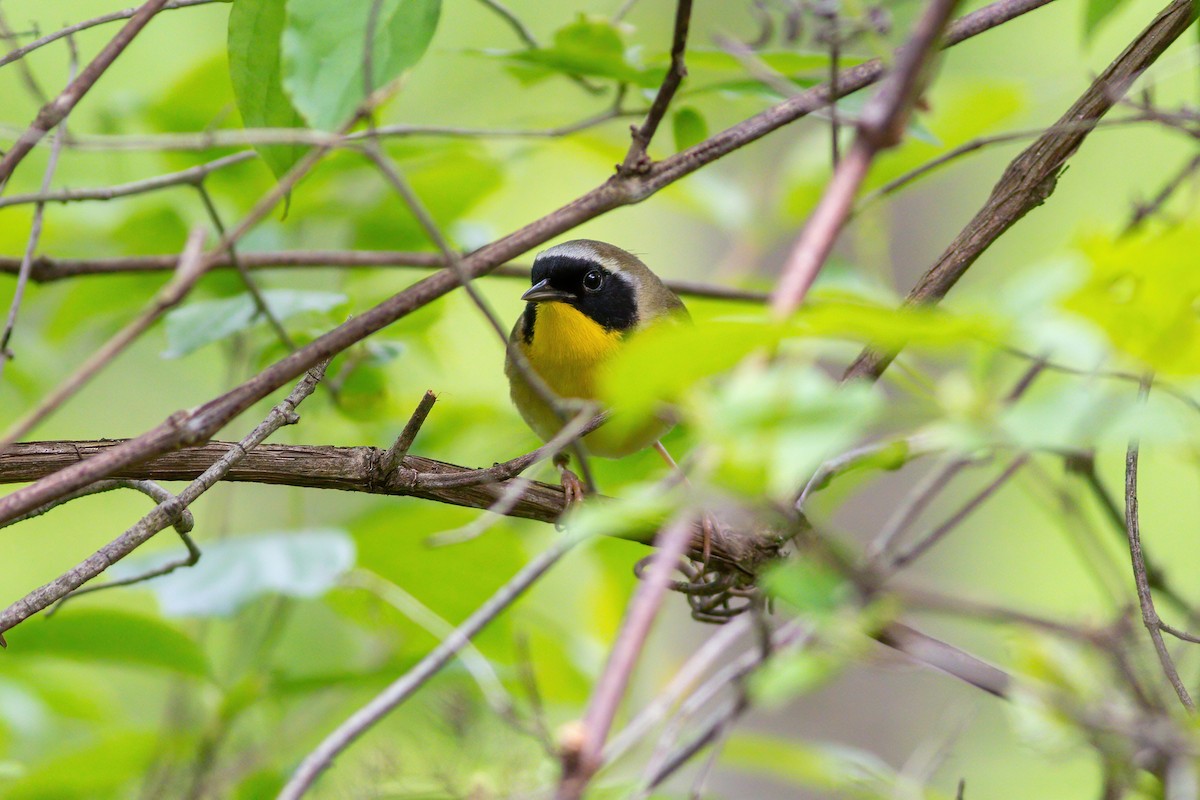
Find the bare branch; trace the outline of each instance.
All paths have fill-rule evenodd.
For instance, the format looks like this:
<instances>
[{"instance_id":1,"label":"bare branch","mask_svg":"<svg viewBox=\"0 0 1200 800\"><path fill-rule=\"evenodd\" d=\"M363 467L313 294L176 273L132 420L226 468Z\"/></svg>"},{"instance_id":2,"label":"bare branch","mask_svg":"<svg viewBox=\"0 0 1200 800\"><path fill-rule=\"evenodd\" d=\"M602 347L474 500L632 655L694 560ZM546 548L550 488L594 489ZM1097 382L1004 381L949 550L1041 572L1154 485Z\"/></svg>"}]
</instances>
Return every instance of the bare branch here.
<instances>
[{"instance_id":1,"label":"bare branch","mask_svg":"<svg viewBox=\"0 0 1200 800\"><path fill-rule=\"evenodd\" d=\"M506 138L527 139L560 138L621 118L642 116L645 112L641 110L628 110L623 107L624 96L619 92L609 108L576 121L546 128L502 128L494 129L457 126L400 124L380 125L370 131L340 133L298 128L266 128L220 129L194 133L132 134L74 134L66 143L67 149L102 151L192 151L240 146L285 145L318 146L333 148L353 146L369 140L422 136L452 138ZM0 124L0 135L12 136L20 133Z\"/></svg>"},{"instance_id":2,"label":"bare branch","mask_svg":"<svg viewBox=\"0 0 1200 800\"><path fill-rule=\"evenodd\" d=\"M160 504L120 536L103 547L87 559L50 583L36 589L0 612L0 635L26 619L68 595L143 544L159 532L179 519L185 509L220 480L257 445L282 426L299 421L294 408L315 389L324 372L324 362L306 375L287 398L272 409L262 423L241 441L229 448L176 496Z\"/></svg>"},{"instance_id":3,"label":"bare branch","mask_svg":"<svg viewBox=\"0 0 1200 800\"><path fill-rule=\"evenodd\" d=\"M51 191L44 187L39 193L14 194L0 199L0 208L36 203L57 202L63 204L87 201L104 201L142 194L180 185L200 185L204 178L221 169L251 160L257 156L256 151L248 150L219 158L191 168L124 184L88 189L66 189Z\"/></svg>"},{"instance_id":4,"label":"bare branch","mask_svg":"<svg viewBox=\"0 0 1200 800\"><path fill-rule=\"evenodd\" d=\"M410 497L487 510L503 498L518 473L563 444L555 441L521 457L487 469L474 469L409 454L397 468L389 472L383 469L385 452L382 448L297 445L261 445L239 459L222 480ZM20 443L0 453L0 483L20 483L36 480L82 460L94 458L123 443L119 440ZM234 442L213 442L165 454L119 471L119 477L152 479L158 481L193 480L215 461L239 448ZM719 525L712 542L712 560L751 575L776 554L776 544L756 536L741 535ZM557 485L528 480L515 504L504 512L509 516L554 524L565 510L563 490ZM628 533L625 538L650 544L654 529ZM690 547L692 553L700 553L704 534L696 525ZM567 431L577 435L587 427Z\"/></svg>"},{"instance_id":5,"label":"bare branch","mask_svg":"<svg viewBox=\"0 0 1200 800\"><path fill-rule=\"evenodd\" d=\"M204 234L203 227L192 230L183 252L179 257L175 275L156 295L147 309L113 336L26 415L12 424L0 439L0 455L11 444L24 436L90 381L98 372L119 355L167 311L182 301L203 273L200 268Z\"/></svg>"},{"instance_id":6,"label":"bare branch","mask_svg":"<svg viewBox=\"0 0 1200 800\"><path fill-rule=\"evenodd\" d=\"M677 519L660 533L658 547L645 579L637 587L604 669L594 689L583 724L577 750L565 750L563 754L563 773L555 796L559 800L574 800L580 797L601 762L601 755L619 705L666 592L672 571L685 552L694 526L689 519Z\"/></svg>"},{"instance_id":7,"label":"bare branch","mask_svg":"<svg viewBox=\"0 0 1200 800\"><path fill-rule=\"evenodd\" d=\"M838 165L817 206L812 212L792 250L772 298L772 310L777 317L784 317L792 313L800 304L832 250L838 235L853 208L853 200L866 175L870 165L879 152L895 146L901 141L910 110L923 88L930 61L958 0L931 0L897 58L894 70L866 105L858 122L856 138L848 154Z\"/></svg>"},{"instance_id":8,"label":"bare branch","mask_svg":"<svg viewBox=\"0 0 1200 800\"><path fill-rule=\"evenodd\" d=\"M0 374L2 376L6 363L14 357L8 346L15 327L19 311L32 268L32 261L40 240L43 225L45 202L38 202L35 207L25 250L21 263L16 286L3 331L0 334ZM48 162L43 175L41 187L43 193L48 190L58 163L63 141L66 134L65 122L56 133ZM72 48L71 76L75 71L74 52ZM0 184L0 191L4 187Z\"/></svg>"},{"instance_id":9,"label":"bare branch","mask_svg":"<svg viewBox=\"0 0 1200 800\"><path fill-rule=\"evenodd\" d=\"M440 255L428 252L380 251L349 250L345 251L314 251L239 253L239 261L248 270L325 268L340 269L375 268L399 268L444 269L444 260ZM173 270L179 261L177 255L150 255L92 259L56 259L42 256L33 258L30 279L41 284L78 277L132 274ZM698 281L677 279L664 281L672 290L681 295L726 300L762 303L768 298L763 292L714 285ZM504 277L529 281L529 267L514 264L498 267L488 273L488 277ZM0 256L0 273L19 274L22 259ZM209 269L234 269L233 261L227 254L216 258Z\"/></svg>"},{"instance_id":10,"label":"bare branch","mask_svg":"<svg viewBox=\"0 0 1200 800\"><path fill-rule=\"evenodd\" d=\"M394 471L402 464L437 399L437 395L431 390L427 390L402 431L391 447L385 453L383 459L383 469L386 474Z\"/></svg>"},{"instance_id":11,"label":"bare branch","mask_svg":"<svg viewBox=\"0 0 1200 800\"><path fill-rule=\"evenodd\" d=\"M33 51L66 37L87 29L112 22L132 18L140 9L135 7L119 11L113 12L71 25L53 33L43 36L28 44L13 50L0 57L0 67L18 61ZM173 0L164 5L162 10L169 10L209 4L224 1L222 0Z\"/></svg>"},{"instance_id":12,"label":"bare branch","mask_svg":"<svg viewBox=\"0 0 1200 800\"><path fill-rule=\"evenodd\" d=\"M329 734L302 762L278 796L278 800L297 800L307 793L316 779L332 764L333 760L363 734L407 699L436 674L480 631L506 609L581 540L577 537L565 537L524 567L420 662Z\"/></svg>"},{"instance_id":13,"label":"bare branch","mask_svg":"<svg viewBox=\"0 0 1200 800\"><path fill-rule=\"evenodd\" d=\"M668 70L642 125L631 127L631 143L623 162L618 168L618 174L631 174L647 171L651 163L647 149L677 90L687 74L685 59L687 39L691 16L692 0L677 0L670 63Z\"/></svg>"},{"instance_id":14,"label":"bare branch","mask_svg":"<svg viewBox=\"0 0 1200 800\"><path fill-rule=\"evenodd\" d=\"M1125 494L1126 524L1133 574L1143 622L1149 634L1164 673L1183 706L1190 712L1195 712L1195 705L1182 681L1162 635L1164 631L1192 642L1200 642L1200 640L1166 625L1158 615L1147 576L1146 565L1141 543L1138 500L1138 470L1139 446L1137 440L1132 440L1127 448L1125 467ZM1144 383L1140 394L1144 395L1148 387Z\"/></svg>"},{"instance_id":15,"label":"bare branch","mask_svg":"<svg viewBox=\"0 0 1200 800\"><path fill-rule=\"evenodd\" d=\"M133 15L123 28L58 96L42 107L34 121L0 160L0 194L4 189L15 168L41 139L52 129L66 118L75 106L151 19L166 4L166 0L147 0Z\"/></svg>"},{"instance_id":16,"label":"bare branch","mask_svg":"<svg viewBox=\"0 0 1200 800\"><path fill-rule=\"evenodd\" d=\"M1080 146L1098 121L1117 103L1130 86L1192 23L1193 0L1172 0L1101 74L1051 128L1028 147L1009 164L986 202L909 293L906 303L937 303L987 248L1019 220L1046 200L1053 192L1064 165ZM879 377L894 356L865 350L844 373L843 380L861 377ZM1076 127L1069 135L1063 135L1058 126Z\"/></svg>"}]
</instances>

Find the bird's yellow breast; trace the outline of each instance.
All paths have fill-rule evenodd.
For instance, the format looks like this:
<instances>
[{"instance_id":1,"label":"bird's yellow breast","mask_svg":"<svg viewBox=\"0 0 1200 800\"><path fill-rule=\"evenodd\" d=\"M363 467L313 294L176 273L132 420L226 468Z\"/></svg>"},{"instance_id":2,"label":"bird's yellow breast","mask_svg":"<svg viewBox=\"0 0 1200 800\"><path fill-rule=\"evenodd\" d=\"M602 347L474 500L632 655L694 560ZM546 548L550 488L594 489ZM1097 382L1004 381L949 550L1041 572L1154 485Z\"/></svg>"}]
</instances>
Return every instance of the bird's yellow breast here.
<instances>
[{"instance_id":1,"label":"bird's yellow breast","mask_svg":"<svg viewBox=\"0 0 1200 800\"><path fill-rule=\"evenodd\" d=\"M620 332L608 330L570 305L558 302L548 302L538 305L531 341L520 341L521 349L532 367L561 398L595 399L597 371L603 363L617 352L623 339Z\"/></svg>"}]
</instances>

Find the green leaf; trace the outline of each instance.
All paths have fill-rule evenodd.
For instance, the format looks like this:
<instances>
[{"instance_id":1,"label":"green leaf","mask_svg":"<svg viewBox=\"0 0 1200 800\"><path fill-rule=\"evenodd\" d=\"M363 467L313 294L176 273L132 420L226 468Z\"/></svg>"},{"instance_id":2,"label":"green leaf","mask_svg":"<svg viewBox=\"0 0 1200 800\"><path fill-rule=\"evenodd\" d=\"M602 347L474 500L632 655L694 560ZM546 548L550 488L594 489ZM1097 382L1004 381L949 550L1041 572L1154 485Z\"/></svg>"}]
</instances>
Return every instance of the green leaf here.
<instances>
[{"instance_id":1,"label":"green leaf","mask_svg":"<svg viewBox=\"0 0 1200 800\"><path fill-rule=\"evenodd\" d=\"M687 106L679 109L673 114L672 123L676 149L680 151L685 150L699 143L708 137L708 129L705 119L694 107Z\"/></svg>"},{"instance_id":2,"label":"green leaf","mask_svg":"<svg viewBox=\"0 0 1200 800\"><path fill-rule=\"evenodd\" d=\"M488 52L482 54L503 59L513 65L512 73L525 84L534 84L555 74L609 79L646 88L657 87L665 74L665 67L646 68L634 60L631 51L626 47L620 29L606 18L580 15L578 19L555 32L553 46L516 51Z\"/></svg>"},{"instance_id":3,"label":"green leaf","mask_svg":"<svg viewBox=\"0 0 1200 800\"><path fill-rule=\"evenodd\" d=\"M199 677L208 675L208 664L204 653L194 641L180 630L152 617L105 609L77 609L68 607L50 619L32 619L7 634L11 651L15 654L53 656L87 662L106 662L130 666L161 668Z\"/></svg>"},{"instance_id":4,"label":"green leaf","mask_svg":"<svg viewBox=\"0 0 1200 800\"><path fill-rule=\"evenodd\" d=\"M146 732L120 731L109 732L97 741L79 748L52 749L53 756L30 767L24 776L5 786L5 800L68 800L72 798L95 798L112 796L125 785L144 777L146 767L160 743L155 735Z\"/></svg>"},{"instance_id":5,"label":"green leaf","mask_svg":"<svg viewBox=\"0 0 1200 800\"><path fill-rule=\"evenodd\" d=\"M231 7L228 23L228 45L229 71L239 111L246 127L304 128L304 121L283 91L281 65L281 38L285 23L285 0L239 0ZM258 152L277 177L281 176L303 155L304 147L297 145L256 146Z\"/></svg>"},{"instance_id":6,"label":"green leaf","mask_svg":"<svg viewBox=\"0 0 1200 800\"><path fill-rule=\"evenodd\" d=\"M169 312L165 320L168 348L162 355L166 358L177 358L188 354L205 345L221 340L264 321L249 293L244 293L233 297L219 300L194 302ZM304 312L326 312L346 302L346 296L337 293L293 290L266 290L261 293L268 307L280 322Z\"/></svg>"},{"instance_id":7,"label":"green leaf","mask_svg":"<svg viewBox=\"0 0 1200 800\"><path fill-rule=\"evenodd\" d=\"M1125 0L1086 0L1084 19L1084 41L1090 40L1104 21L1125 3Z\"/></svg>"},{"instance_id":8,"label":"green leaf","mask_svg":"<svg viewBox=\"0 0 1200 800\"><path fill-rule=\"evenodd\" d=\"M853 598L852 589L841 575L824 565L809 559L781 563L763 574L761 585L767 593L786 602L798 611L805 614L823 614L836 609Z\"/></svg>"},{"instance_id":9,"label":"green leaf","mask_svg":"<svg viewBox=\"0 0 1200 800\"><path fill-rule=\"evenodd\" d=\"M1177 225L1162 231L1150 230L1135 236L1112 238L1097 236L1083 242L1082 249L1090 264L1090 274L1082 286L1063 302L1063 308L1087 319L1101 330L1115 346L1157 372L1178 375L1200 375L1200 316L1196 313L1200 299L1200 273L1196 269L1196 255L1200 250L1200 225Z\"/></svg>"},{"instance_id":10,"label":"green leaf","mask_svg":"<svg viewBox=\"0 0 1200 800\"><path fill-rule=\"evenodd\" d=\"M364 47L373 0L350 0L332 4L324 0L286 0L286 23L282 37L283 88L295 107L313 127L332 131L347 123L365 98ZM441 10L441 0L384 0L380 5L371 49L372 73L370 84L373 91L385 86L417 63L428 48L437 26Z\"/></svg>"},{"instance_id":11,"label":"green leaf","mask_svg":"<svg viewBox=\"0 0 1200 800\"><path fill-rule=\"evenodd\" d=\"M767 775L807 788L849 797L884 800L899 796L932 798L945 796L914 786L906 786L902 792L899 785L903 780L879 757L869 752L834 744L810 744L761 734L733 733L723 747L721 763L759 775Z\"/></svg>"},{"instance_id":12,"label":"green leaf","mask_svg":"<svg viewBox=\"0 0 1200 800\"><path fill-rule=\"evenodd\" d=\"M810 477L824 459L851 446L880 410L880 397L864 385L839 386L816 368L789 365L765 369L753 368L739 370L710 392L700 392L686 406L712 449L711 459L717 480L750 496L766 493L780 499L788 497Z\"/></svg>"},{"instance_id":13,"label":"green leaf","mask_svg":"<svg viewBox=\"0 0 1200 800\"><path fill-rule=\"evenodd\" d=\"M163 615L171 617L230 616L254 599L271 594L308 598L320 596L330 589L355 562L355 544L345 531L331 529L274 532L233 538L206 545L198 564L146 582L145 586L155 594ZM139 559L139 563L121 562L113 577L128 577L153 568L177 556L165 553L163 558Z\"/></svg>"}]
</instances>

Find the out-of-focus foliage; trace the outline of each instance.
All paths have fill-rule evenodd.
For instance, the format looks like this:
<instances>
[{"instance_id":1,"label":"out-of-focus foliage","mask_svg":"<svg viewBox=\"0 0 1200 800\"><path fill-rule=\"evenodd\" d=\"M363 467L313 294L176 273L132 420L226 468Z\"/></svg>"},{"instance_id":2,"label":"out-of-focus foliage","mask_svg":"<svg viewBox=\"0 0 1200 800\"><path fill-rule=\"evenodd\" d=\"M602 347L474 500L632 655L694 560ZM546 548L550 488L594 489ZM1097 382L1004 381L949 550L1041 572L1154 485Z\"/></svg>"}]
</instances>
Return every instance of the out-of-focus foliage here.
<instances>
[{"instance_id":1,"label":"out-of-focus foliage","mask_svg":"<svg viewBox=\"0 0 1200 800\"><path fill-rule=\"evenodd\" d=\"M559 769L548 739L582 714L633 589L646 532L699 505L769 529L815 475L802 508L829 548L771 567L762 578L768 623L801 626L796 643L698 710L686 704L597 777L590 798L634 796L663 735L687 743L712 710L746 697L751 711L724 733L704 797L953 797L963 777L966 799L1095 798L1117 765L1129 770L1130 797L1163 797L1122 726L1141 708L1125 674L1091 643L976 613L932 614L903 593L916 585L1098 631L1134 601L1125 544L1109 510L1063 462L1062 453L1091 452L1119 518L1126 443L1143 441L1142 518L1147 548L1186 595L1200 561L1194 538L1200 351L1197 205L1185 189L1141 233L1122 235L1134 198L1151 197L1195 150L1194 139L1154 125L1117 125L1089 137L1048 202L1010 230L936 310L902 306L902 295L973 214L1022 140L983 146L901 190L862 202L801 312L778 321L757 304L685 298L695 323L641 331L603 376L615 426L667 413L679 423L664 443L690 472L690 484L675 483L652 451L591 464L606 500L586 504L569 519L572 533L594 534L475 640L494 676L458 660L342 756L312 796L517 798L547 791ZM457 625L561 532L511 517L456 545L483 512L413 499L225 482L194 506L200 563L143 585L82 596L9 632L0 661L0 798L271 798L319 738L434 648L443 635L412 604ZM368 91L384 91L375 123L401 129L380 144L454 246L471 251L565 204L609 178L668 67L673 2L644 0L614 22L620 3L506 2L532 39L477 0L235 0L161 12L79 106L52 185L74 188L122 184L207 162L240 148L159 146L156 136L282 127L304 135L350 126ZM465 296L454 292L334 358L324 383L273 442L389 447L426 388L440 395L412 453L483 467L537 446L509 403L501 343ZM636 205L599 217L565 236L604 239L637 253L661 276L768 289L831 174L830 125L824 113L786 127ZM1049 124L1158 9L1150 0L1062 0L946 52L901 145L873 164L863 195L976 138ZM179 306L34 434L50 440L131 436L227 390L289 353L235 269L214 269ZM793 4L696 3L684 83L648 152L658 159L689 148L829 75L826 17L787 14ZM168 272L73 279L29 286L0 384L0 420L22 415L154 298ZM308 250L437 251L420 224L356 146L331 152L238 247L239 254ZM49 205L37 254L61 259L177 254L194 225L214 226L194 185L106 201ZM146 511L147 499L132 492L89 496L1 532L0 584L6 604L72 567ZM419 280L417 269L313 267L251 271L272 314L301 345ZM853 565L937 463L967 457L974 465L917 519L918 536L960 509L1005 463L1026 452L1032 461L915 565L868 598ZM885 656L871 637L901 618L998 664L1015 677L1009 702ZM618 728L647 707L712 630L689 620L685 602L672 594L641 659ZM255 146L259 157L209 173L202 183L229 231L310 147L287 143ZM842 3L840 67L891 54L920 8L908 0L882 10ZM21 41L114 7L89 0L4 0L2 13ZM1195 103L1194 38L1143 77L1160 103ZM14 63L0 68L0 147L7 147L40 106ZM836 379L863 346L905 350L876 388ZM106 575L117 580L180 558L184 550L170 528ZM0 207L0 256L20 256L28 243L31 206ZM52 95L67 78L67 46L46 46L23 60ZM521 312L524 281L491 277L476 284L507 324ZM1129 633L1139 684L1172 703L1144 639ZM4 195L38 190L49 149L41 146L21 166ZM838 102L843 154L869 91ZM229 424L220 438L237 439L256 424L282 391ZM110 24L75 36L85 63L117 30ZM1155 721L1195 749L1195 728L1166 715ZM748 634L713 671L756 652L762 641ZM1007 396L1039 358L1047 365L1015 404ZM652 796L688 797L693 769ZM620 113L562 136L543 134L614 110ZM1195 686L1195 656L1180 661L1188 686ZM1140 399L1142 374L1166 376ZM751 46L752 59L721 44L731 38ZM0 301L16 284L0 276Z\"/></svg>"}]
</instances>

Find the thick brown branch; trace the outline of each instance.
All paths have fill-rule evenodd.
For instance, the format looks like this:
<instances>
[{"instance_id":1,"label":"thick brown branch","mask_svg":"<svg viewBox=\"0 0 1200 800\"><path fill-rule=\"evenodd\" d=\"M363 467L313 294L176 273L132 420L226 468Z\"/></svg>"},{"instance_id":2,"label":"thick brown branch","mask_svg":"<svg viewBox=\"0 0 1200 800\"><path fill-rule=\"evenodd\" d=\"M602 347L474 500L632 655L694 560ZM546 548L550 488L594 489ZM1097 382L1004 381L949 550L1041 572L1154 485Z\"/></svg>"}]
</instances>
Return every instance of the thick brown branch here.
<instances>
[{"instance_id":1,"label":"thick brown branch","mask_svg":"<svg viewBox=\"0 0 1200 800\"><path fill-rule=\"evenodd\" d=\"M1118 102L1135 79L1156 60L1190 25L1195 15L1193 0L1173 0L1102 73L1056 123L1009 164L984 205L913 288L906 299L910 303L935 303L943 297L974 262L1008 229L1052 194L1066 161L1074 154L1101 118ZM886 368L894 356L865 350L846 371L844 379L868 376L877 378Z\"/></svg>"},{"instance_id":2,"label":"thick brown branch","mask_svg":"<svg viewBox=\"0 0 1200 800\"><path fill-rule=\"evenodd\" d=\"M479 509L489 508L503 496L513 479L492 483L448 486L424 485L417 476L472 476L474 469L407 454L399 467L388 472L384 448L263 444L255 448L230 469L224 480L412 497ZM0 454L0 483L19 483L37 480L64 468L121 446L126 440L19 442ZM236 445L224 442L178 450L117 471L114 476L161 481L192 480ZM717 530L712 549L713 559L752 573L776 552L769 541ZM510 516L552 523L559 519L565 507L562 486L531 481L506 513ZM703 543L699 526L693 531L692 550L699 552ZM653 528L629 538L647 543L653 539Z\"/></svg>"}]
</instances>

